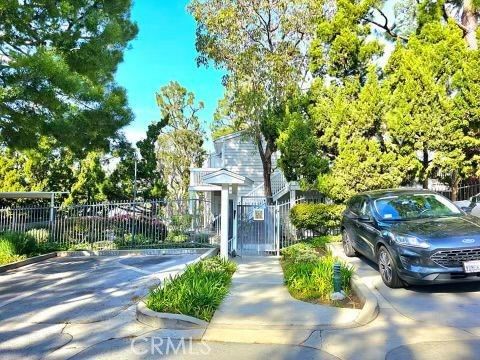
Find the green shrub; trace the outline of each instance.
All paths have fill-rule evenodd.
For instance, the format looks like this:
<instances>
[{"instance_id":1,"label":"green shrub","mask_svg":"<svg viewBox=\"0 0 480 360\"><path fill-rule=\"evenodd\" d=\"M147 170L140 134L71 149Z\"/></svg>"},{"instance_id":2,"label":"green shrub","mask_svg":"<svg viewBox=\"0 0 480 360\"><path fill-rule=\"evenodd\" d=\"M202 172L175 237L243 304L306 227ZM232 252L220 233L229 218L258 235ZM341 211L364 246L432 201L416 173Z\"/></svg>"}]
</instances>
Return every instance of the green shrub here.
<instances>
[{"instance_id":1,"label":"green shrub","mask_svg":"<svg viewBox=\"0 0 480 360\"><path fill-rule=\"evenodd\" d=\"M71 250L69 245L64 243L52 242L45 242L37 244L37 248L38 249L37 253L42 254L44 254L59 251L64 251Z\"/></svg>"},{"instance_id":2,"label":"green shrub","mask_svg":"<svg viewBox=\"0 0 480 360\"><path fill-rule=\"evenodd\" d=\"M312 246L318 249L323 248L321 249L325 249L328 243L337 242L341 241L341 235L325 235L323 236L318 236L311 238L306 241L311 244L312 244Z\"/></svg>"},{"instance_id":3,"label":"green shrub","mask_svg":"<svg viewBox=\"0 0 480 360\"><path fill-rule=\"evenodd\" d=\"M17 232L5 232L0 235L0 241L7 242L11 245L15 254L20 255L29 255L34 254L37 250L37 245L34 237L25 233Z\"/></svg>"},{"instance_id":4,"label":"green shrub","mask_svg":"<svg viewBox=\"0 0 480 360\"><path fill-rule=\"evenodd\" d=\"M189 266L187 268L184 273L169 279L160 287L151 290L146 300L147 307L158 312L163 312L176 313L193 316L204 320L209 321L225 296L227 295L232 276L236 269L236 264L230 261L223 260L218 257L214 257Z\"/></svg>"},{"instance_id":5,"label":"green shrub","mask_svg":"<svg viewBox=\"0 0 480 360\"><path fill-rule=\"evenodd\" d=\"M293 261L284 264L285 280L287 286L290 292L296 297L302 299L310 299L319 298L328 302L330 294L333 292L333 264L339 260L330 254L317 258L317 262L302 263ZM346 293L350 293L350 281L354 271L352 267L346 264L341 262L341 270L342 288Z\"/></svg>"},{"instance_id":6,"label":"green shrub","mask_svg":"<svg viewBox=\"0 0 480 360\"><path fill-rule=\"evenodd\" d=\"M327 204L302 203L294 206L290 212L290 218L292 223L297 229L306 230L311 230L319 232L327 233L328 231L337 229L340 227L341 223L342 214L345 209L345 205Z\"/></svg>"},{"instance_id":7,"label":"green shrub","mask_svg":"<svg viewBox=\"0 0 480 360\"><path fill-rule=\"evenodd\" d=\"M19 255L3 253L1 249L0 250L0 265L8 264L11 263L22 260L26 259L26 256L24 255Z\"/></svg>"},{"instance_id":8,"label":"green shrub","mask_svg":"<svg viewBox=\"0 0 480 360\"><path fill-rule=\"evenodd\" d=\"M354 272L353 267L341 261L326 250L325 244L333 238L330 237L319 237L287 247L281 250L285 282L290 292L294 297L302 300L317 299L321 299L328 302L330 294L333 292L333 266L335 262L340 262L341 266L342 288L347 294L350 292L350 281Z\"/></svg>"},{"instance_id":9,"label":"green shrub","mask_svg":"<svg viewBox=\"0 0 480 360\"><path fill-rule=\"evenodd\" d=\"M281 249L281 254L284 260L291 261L296 261L298 257L305 257L314 256L316 260L318 258L318 254L315 249L310 243L306 242L300 242L291 246Z\"/></svg>"},{"instance_id":10,"label":"green shrub","mask_svg":"<svg viewBox=\"0 0 480 360\"><path fill-rule=\"evenodd\" d=\"M35 239L31 236L24 233L16 232L5 232L0 234L0 264L8 263L24 259L28 256L35 254L37 251L37 245Z\"/></svg>"}]
</instances>

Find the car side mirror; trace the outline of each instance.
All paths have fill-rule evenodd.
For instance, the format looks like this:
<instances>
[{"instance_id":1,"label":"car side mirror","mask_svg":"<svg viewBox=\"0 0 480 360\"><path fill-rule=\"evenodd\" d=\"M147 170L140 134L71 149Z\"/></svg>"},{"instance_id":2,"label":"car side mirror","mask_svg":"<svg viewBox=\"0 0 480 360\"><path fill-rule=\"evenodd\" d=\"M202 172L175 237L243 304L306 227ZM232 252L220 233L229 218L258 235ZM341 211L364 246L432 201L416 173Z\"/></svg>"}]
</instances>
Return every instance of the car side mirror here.
<instances>
[{"instance_id":1,"label":"car side mirror","mask_svg":"<svg viewBox=\"0 0 480 360\"><path fill-rule=\"evenodd\" d=\"M467 213L471 213L472 209L471 207L460 207L460 209Z\"/></svg>"},{"instance_id":2,"label":"car side mirror","mask_svg":"<svg viewBox=\"0 0 480 360\"><path fill-rule=\"evenodd\" d=\"M357 219L361 222L372 222L372 218L368 215L359 215Z\"/></svg>"}]
</instances>

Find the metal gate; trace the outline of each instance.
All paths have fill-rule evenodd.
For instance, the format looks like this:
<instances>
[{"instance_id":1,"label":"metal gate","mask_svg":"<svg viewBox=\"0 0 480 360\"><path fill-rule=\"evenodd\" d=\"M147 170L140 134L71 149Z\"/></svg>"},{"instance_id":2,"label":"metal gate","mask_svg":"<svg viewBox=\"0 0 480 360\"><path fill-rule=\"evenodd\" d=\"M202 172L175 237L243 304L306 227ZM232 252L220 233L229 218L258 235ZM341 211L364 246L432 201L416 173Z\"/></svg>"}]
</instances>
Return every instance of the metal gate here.
<instances>
[{"instance_id":1,"label":"metal gate","mask_svg":"<svg viewBox=\"0 0 480 360\"><path fill-rule=\"evenodd\" d=\"M314 232L307 230L299 230L294 227L290 220L290 211L292 204L290 199L272 204L264 197L242 197L241 202L237 207L237 251L239 255L261 256L268 255L279 255L280 249L290 246L303 239L314 236ZM295 203L314 202L323 202L324 198L311 198L299 197L295 199Z\"/></svg>"},{"instance_id":2,"label":"metal gate","mask_svg":"<svg viewBox=\"0 0 480 360\"><path fill-rule=\"evenodd\" d=\"M266 197L243 197L241 203L237 207L237 249L240 255L248 255L252 256L259 255L277 255L279 247L276 234L277 220L277 213L275 205L269 205Z\"/></svg>"}]
</instances>

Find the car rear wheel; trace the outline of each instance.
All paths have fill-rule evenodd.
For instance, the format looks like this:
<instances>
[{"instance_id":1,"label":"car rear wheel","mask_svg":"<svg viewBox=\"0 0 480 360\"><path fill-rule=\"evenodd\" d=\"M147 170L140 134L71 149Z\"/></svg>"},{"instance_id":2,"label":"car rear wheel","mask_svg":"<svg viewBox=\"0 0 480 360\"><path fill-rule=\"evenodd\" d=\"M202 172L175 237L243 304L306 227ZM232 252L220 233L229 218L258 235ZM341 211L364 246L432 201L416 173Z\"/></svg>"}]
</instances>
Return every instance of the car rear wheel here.
<instances>
[{"instance_id":1,"label":"car rear wheel","mask_svg":"<svg viewBox=\"0 0 480 360\"><path fill-rule=\"evenodd\" d=\"M351 239L351 238L346 230L343 230L342 235L342 243L344 252L347 257L352 257L357 256L357 252L356 251L353 247L353 243Z\"/></svg>"},{"instance_id":2,"label":"car rear wheel","mask_svg":"<svg viewBox=\"0 0 480 360\"><path fill-rule=\"evenodd\" d=\"M378 264L381 277L383 281L388 287L393 288L399 288L404 286L403 282L398 275L397 269L391 255L387 249L381 246L378 252Z\"/></svg>"}]
</instances>

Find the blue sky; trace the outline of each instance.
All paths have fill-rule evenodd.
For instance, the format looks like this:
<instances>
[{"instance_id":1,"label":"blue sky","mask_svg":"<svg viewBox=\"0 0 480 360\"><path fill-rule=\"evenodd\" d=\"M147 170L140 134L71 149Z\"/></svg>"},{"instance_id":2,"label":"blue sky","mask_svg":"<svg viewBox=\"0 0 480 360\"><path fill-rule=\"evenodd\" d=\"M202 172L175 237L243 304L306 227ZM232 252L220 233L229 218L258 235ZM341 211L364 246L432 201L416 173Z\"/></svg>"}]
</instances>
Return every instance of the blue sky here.
<instances>
[{"instance_id":1,"label":"blue sky","mask_svg":"<svg viewBox=\"0 0 480 360\"><path fill-rule=\"evenodd\" d=\"M159 120L159 113L155 100L155 92L172 80L176 80L190 91L194 92L198 100L204 101L206 107L199 115L202 120L209 124L212 119L218 100L223 96L223 88L221 84L222 72L213 68L197 67L195 59L196 55L195 42L195 22L186 10L187 0L136 0L133 6L132 19L139 25L139 32L136 39L131 44L131 49L127 50L124 57L124 62L119 66L116 77L118 83L127 89L129 103L135 115L135 120L124 130L128 138L135 142L143 136L148 126L151 122Z\"/></svg>"}]
</instances>

